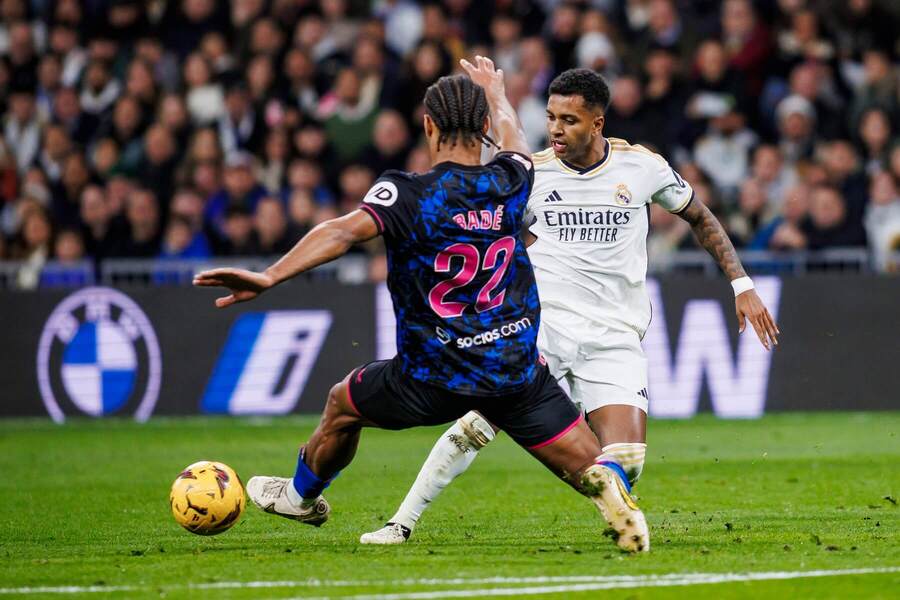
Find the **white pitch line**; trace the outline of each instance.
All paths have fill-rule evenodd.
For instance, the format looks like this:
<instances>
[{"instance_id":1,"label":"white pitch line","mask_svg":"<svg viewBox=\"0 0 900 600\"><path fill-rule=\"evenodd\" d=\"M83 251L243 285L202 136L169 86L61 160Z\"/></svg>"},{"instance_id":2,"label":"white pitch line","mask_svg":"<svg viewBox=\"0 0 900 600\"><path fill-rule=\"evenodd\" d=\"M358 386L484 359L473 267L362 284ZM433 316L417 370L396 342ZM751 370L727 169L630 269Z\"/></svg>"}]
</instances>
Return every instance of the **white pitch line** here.
<instances>
[{"instance_id":1,"label":"white pitch line","mask_svg":"<svg viewBox=\"0 0 900 600\"><path fill-rule=\"evenodd\" d=\"M733 574L697 574L654 576L634 576L631 581L626 580L562 585L504 588L493 588L462 590L446 590L422 592L353 595L349 596L297 597L291 600L432 600L445 598L492 597L536 595L617 589L679 586L702 585L751 581L796 579L803 578L900 572L900 567L889 567L881 569L869 569L825 570L801 572L780 572Z\"/></svg>"},{"instance_id":2,"label":"white pitch line","mask_svg":"<svg viewBox=\"0 0 900 600\"><path fill-rule=\"evenodd\" d=\"M126 592L156 590L199 590L232 589L364 587L369 586L391 587L410 586L450 586L496 584L562 584L527 587L503 588L489 588L477 590L447 590L393 594L368 594L342 597L357 600L425 600L433 598L491 595L500 596L624 588L697 585L704 584L871 574L900 573L900 565L891 567L833 570L733 573L674 573L658 575L562 576L461 578L440 579L428 578L393 580L329 580L313 579L290 581L238 581L140 587L131 585L117 586L53 586L0 588L0 595L19 594L65 594Z\"/></svg>"}]
</instances>

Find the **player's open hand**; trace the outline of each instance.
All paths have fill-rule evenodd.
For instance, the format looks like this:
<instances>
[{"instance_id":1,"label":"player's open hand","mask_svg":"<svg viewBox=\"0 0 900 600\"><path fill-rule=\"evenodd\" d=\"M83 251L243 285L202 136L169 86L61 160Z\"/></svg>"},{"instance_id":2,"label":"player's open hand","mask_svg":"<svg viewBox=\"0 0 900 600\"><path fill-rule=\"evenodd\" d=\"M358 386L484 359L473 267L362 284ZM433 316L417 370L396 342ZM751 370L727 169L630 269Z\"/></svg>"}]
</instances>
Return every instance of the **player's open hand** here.
<instances>
[{"instance_id":1,"label":"player's open hand","mask_svg":"<svg viewBox=\"0 0 900 600\"><path fill-rule=\"evenodd\" d=\"M227 296L218 298L215 302L217 307L223 308L239 302L243 302L254 299L260 294L274 285L273 279L267 274L242 269L228 268L220 268L206 271L196 274L193 280L193 285L203 287L222 287L227 288L232 292Z\"/></svg>"},{"instance_id":2,"label":"player's open hand","mask_svg":"<svg viewBox=\"0 0 900 600\"><path fill-rule=\"evenodd\" d=\"M460 64L470 77L474 83L484 88L487 94L505 94L505 89L502 69L496 69L492 60L486 57L476 56L474 65L465 59L460 59Z\"/></svg>"},{"instance_id":3,"label":"player's open hand","mask_svg":"<svg viewBox=\"0 0 900 600\"><path fill-rule=\"evenodd\" d=\"M750 289L736 296L736 312L739 325L739 332L743 333L746 326L746 320L749 320L764 347L769 350L778 345L777 335L781 334L771 315L754 289Z\"/></svg>"}]
</instances>

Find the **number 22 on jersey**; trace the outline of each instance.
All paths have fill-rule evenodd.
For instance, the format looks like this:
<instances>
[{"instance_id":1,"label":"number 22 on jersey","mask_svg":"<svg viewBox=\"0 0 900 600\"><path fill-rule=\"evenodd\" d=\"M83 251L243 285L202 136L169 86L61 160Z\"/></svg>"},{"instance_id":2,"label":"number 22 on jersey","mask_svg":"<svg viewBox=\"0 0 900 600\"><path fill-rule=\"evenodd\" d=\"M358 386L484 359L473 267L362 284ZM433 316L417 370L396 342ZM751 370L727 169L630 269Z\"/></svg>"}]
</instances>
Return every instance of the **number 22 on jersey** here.
<instances>
[{"instance_id":1,"label":"number 22 on jersey","mask_svg":"<svg viewBox=\"0 0 900 600\"><path fill-rule=\"evenodd\" d=\"M494 241L484 253L483 262L478 249L474 245L466 243L455 243L447 247L436 255L433 269L438 273L450 273L453 258L458 257L462 259L462 267L455 275L436 284L429 293L428 297L431 308L441 317L447 319L461 316L469 304L462 302L445 300L448 294L471 283L480 271L494 270L487 282L482 286L476 297L475 310L479 313L496 308L504 303L505 289L491 296L503 278L512 260L516 242L515 237L507 236Z\"/></svg>"}]
</instances>

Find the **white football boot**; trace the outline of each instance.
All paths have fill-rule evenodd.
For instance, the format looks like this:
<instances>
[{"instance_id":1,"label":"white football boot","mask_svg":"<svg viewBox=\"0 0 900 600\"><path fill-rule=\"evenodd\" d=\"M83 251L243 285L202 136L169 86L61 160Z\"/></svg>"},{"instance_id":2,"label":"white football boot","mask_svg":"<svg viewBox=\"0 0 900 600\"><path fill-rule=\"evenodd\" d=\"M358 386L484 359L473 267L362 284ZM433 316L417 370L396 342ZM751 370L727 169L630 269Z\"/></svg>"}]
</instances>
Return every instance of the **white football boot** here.
<instances>
[{"instance_id":1,"label":"white football boot","mask_svg":"<svg viewBox=\"0 0 900 600\"><path fill-rule=\"evenodd\" d=\"M247 494L255 505L265 512L298 521L318 527L327 521L331 510L329 504L321 495L308 503L296 503L289 497L288 487L293 485L291 478L257 476L251 478L247 483L246 488Z\"/></svg>"},{"instance_id":2,"label":"white football boot","mask_svg":"<svg viewBox=\"0 0 900 600\"><path fill-rule=\"evenodd\" d=\"M601 464L595 464L587 469L582 477L582 484L586 493L598 508L610 527L607 534L614 538L620 548L629 552L645 552L650 550L649 533L645 517L633 500L618 474L612 469Z\"/></svg>"},{"instance_id":3,"label":"white football boot","mask_svg":"<svg viewBox=\"0 0 900 600\"><path fill-rule=\"evenodd\" d=\"M406 542L411 534L410 529L398 523L387 523L384 527L376 531L363 534L360 538L360 544L392 545L401 544Z\"/></svg>"}]
</instances>

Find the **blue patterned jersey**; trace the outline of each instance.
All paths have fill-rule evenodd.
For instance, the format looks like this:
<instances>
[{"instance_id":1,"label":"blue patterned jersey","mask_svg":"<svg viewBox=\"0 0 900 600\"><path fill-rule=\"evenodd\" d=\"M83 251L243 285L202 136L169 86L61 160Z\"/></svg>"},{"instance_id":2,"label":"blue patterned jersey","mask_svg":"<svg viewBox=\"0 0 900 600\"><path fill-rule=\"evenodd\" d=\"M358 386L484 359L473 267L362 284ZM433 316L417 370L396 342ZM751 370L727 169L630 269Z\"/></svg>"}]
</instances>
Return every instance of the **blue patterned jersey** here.
<instances>
[{"instance_id":1,"label":"blue patterned jersey","mask_svg":"<svg viewBox=\"0 0 900 600\"><path fill-rule=\"evenodd\" d=\"M533 168L530 157L504 151L486 166L466 166L448 162L439 164L423 176L388 170L372 186L361 206L376 222L387 246L388 284L396 314L398 361L406 375L422 382L464 394L484 396L510 392L529 383L536 373L538 354L536 343L540 312L538 295L531 264L519 236L533 181Z\"/></svg>"}]
</instances>

